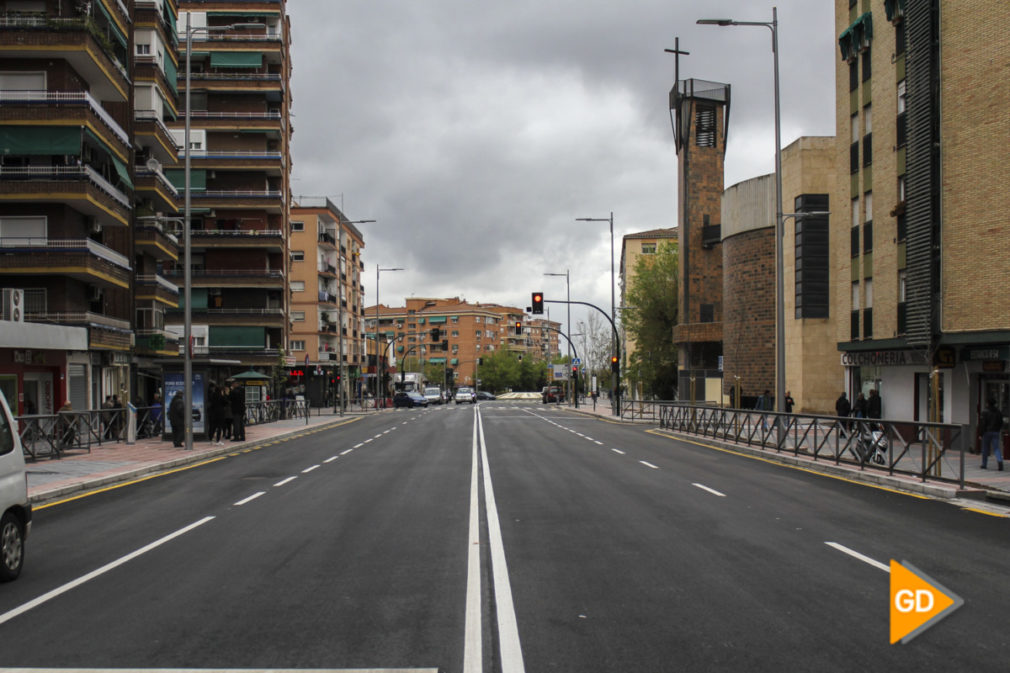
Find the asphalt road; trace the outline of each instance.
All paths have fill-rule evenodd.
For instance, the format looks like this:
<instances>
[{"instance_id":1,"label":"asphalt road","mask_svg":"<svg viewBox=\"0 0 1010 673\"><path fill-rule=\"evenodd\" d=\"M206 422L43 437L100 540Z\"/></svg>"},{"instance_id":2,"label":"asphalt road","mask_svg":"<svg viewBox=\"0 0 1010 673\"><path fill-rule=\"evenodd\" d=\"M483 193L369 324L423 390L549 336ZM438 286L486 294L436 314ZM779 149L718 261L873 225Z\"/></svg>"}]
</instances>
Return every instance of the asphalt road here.
<instances>
[{"instance_id":1,"label":"asphalt road","mask_svg":"<svg viewBox=\"0 0 1010 673\"><path fill-rule=\"evenodd\" d=\"M1009 522L938 502L845 482L660 436L643 427L617 424L537 404L486 403L387 413L37 511L25 569L19 581L0 586L0 667L99 668L415 669L435 671L843 671L1006 670L1007 631L1001 618L1010 600L1007 559ZM888 645L889 574L856 554L879 564L907 560L966 599L963 608L907 645Z\"/></svg>"}]
</instances>

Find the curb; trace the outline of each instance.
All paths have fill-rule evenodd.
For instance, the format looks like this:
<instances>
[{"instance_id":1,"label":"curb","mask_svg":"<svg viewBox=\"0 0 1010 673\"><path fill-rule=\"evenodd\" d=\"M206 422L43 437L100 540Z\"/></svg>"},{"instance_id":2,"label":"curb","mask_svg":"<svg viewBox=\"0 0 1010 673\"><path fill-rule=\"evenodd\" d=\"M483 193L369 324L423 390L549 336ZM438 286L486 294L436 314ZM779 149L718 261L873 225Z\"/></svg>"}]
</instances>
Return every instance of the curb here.
<instances>
[{"instance_id":1,"label":"curb","mask_svg":"<svg viewBox=\"0 0 1010 673\"><path fill-rule=\"evenodd\" d=\"M303 433L305 429L322 430L359 419L364 416L351 416L292 430L258 440L235 444L231 446L220 447L146 466L107 476L91 479L46 490L41 490L30 495L29 502L34 506L44 505L73 494L99 489L103 487L132 481L145 477L166 472L189 465L195 465L236 451L264 446L271 442L285 439Z\"/></svg>"}]
</instances>

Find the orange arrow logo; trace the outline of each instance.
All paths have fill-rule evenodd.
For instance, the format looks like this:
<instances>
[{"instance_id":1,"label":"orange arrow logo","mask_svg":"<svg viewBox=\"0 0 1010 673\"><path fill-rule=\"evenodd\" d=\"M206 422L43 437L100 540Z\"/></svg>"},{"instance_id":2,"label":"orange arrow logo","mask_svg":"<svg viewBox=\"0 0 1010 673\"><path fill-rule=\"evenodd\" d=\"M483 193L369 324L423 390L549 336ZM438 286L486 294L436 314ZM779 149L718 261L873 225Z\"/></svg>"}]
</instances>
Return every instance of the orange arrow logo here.
<instances>
[{"instance_id":1,"label":"orange arrow logo","mask_svg":"<svg viewBox=\"0 0 1010 673\"><path fill-rule=\"evenodd\" d=\"M905 644L963 605L964 600L907 562L899 563L892 559L890 563L890 643L900 642Z\"/></svg>"}]
</instances>

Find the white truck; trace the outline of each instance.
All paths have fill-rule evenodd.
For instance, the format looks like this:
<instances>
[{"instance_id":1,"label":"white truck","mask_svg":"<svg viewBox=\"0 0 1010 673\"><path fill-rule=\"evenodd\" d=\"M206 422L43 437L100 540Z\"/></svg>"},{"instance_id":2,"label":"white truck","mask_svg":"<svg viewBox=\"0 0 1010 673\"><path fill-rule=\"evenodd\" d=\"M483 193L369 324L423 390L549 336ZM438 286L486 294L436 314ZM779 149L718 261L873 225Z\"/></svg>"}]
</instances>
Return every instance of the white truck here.
<instances>
[{"instance_id":1,"label":"white truck","mask_svg":"<svg viewBox=\"0 0 1010 673\"><path fill-rule=\"evenodd\" d=\"M425 383L424 374L419 372L404 372L393 375L393 386L395 392L416 392L420 394L424 394Z\"/></svg>"}]
</instances>

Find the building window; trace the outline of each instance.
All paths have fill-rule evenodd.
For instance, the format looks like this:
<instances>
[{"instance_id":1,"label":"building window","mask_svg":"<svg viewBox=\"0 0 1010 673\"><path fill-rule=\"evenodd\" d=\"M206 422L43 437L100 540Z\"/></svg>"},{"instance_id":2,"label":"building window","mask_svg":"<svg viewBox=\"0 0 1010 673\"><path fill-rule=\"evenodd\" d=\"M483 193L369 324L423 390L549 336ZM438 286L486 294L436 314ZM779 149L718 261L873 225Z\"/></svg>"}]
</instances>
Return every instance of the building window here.
<instances>
[{"instance_id":1,"label":"building window","mask_svg":"<svg viewBox=\"0 0 1010 673\"><path fill-rule=\"evenodd\" d=\"M290 254L291 256L291 261L295 262L299 262L304 261L304 251L292 250Z\"/></svg>"},{"instance_id":2,"label":"building window","mask_svg":"<svg viewBox=\"0 0 1010 673\"><path fill-rule=\"evenodd\" d=\"M898 312L897 319L897 332L900 334L905 334L907 330L907 315L906 292L906 270L898 270L898 294L897 298L898 302L897 307Z\"/></svg>"},{"instance_id":3,"label":"building window","mask_svg":"<svg viewBox=\"0 0 1010 673\"><path fill-rule=\"evenodd\" d=\"M906 50L906 34L904 21L902 20L895 24L895 54L898 55L904 54Z\"/></svg>"},{"instance_id":4,"label":"building window","mask_svg":"<svg viewBox=\"0 0 1010 673\"><path fill-rule=\"evenodd\" d=\"M305 351L305 340L293 340L289 342L289 351Z\"/></svg>"},{"instance_id":5,"label":"building window","mask_svg":"<svg viewBox=\"0 0 1010 673\"><path fill-rule=\"evenodd\" d=\"M656 254L657 245L654 241L650 243L642 243L642 254Z\"/></svg>"},{"instance_id":6,"label":"building window","mask_svg":"<svg viewBox=\"0 0 1010 673\"><path fill-rule=\"evenodd\" d=\"M863 137L863 167L868 166L872 164L872 106L868 105L864 107L864 121L865 133Z\"/></svg>"},{"instance_id":7,"label":"building window","mask_svg":"<svg viewBox=\"0 0 1010 673\"><path fill-rule=\"evenodd\" d=\"M857 173L859 169L859 150L860 128L858 114L853 114L850 119L851 136L850 153L850 173Z\"/></svg>"},{"instance_id":8,"label":"building window","mask_svg":"<svg viewBox=\"0 0 1010 673\"><path fill-rule=\"evenodd\" d=\"M451 335L454 338L458 338L459 336L459 331L457 330L452 330Z\"/></svg>"},{"instance_id":9,"label":"building window","mask_svg":"<svg viewBox=\"0 0 1010 673\"><path fill-rule=\"evenodd\" d=\"M301 322L305 321L305 311L292 311L290 315L293 322Z\"/></svg>"},{"instance_id":10,"label":"building window","mask_svg":"<svg viewBox=\"0 0 1010 673\"><path fill-rule=\"evenodd\" d=\"M150 44L136 43L136 51L137 55L145 56L151 54L150 48Z\"/></svg>"},{"instance_id":11,"label":"building window","mask_svg":"<svg viewBox=\"0 0 1010 673\"><path fill-rule=\"evenodd\" d=\"M305 230L304 222L300 221L291 221L290 224L291 231L296 232L300 232Z\"/></svg>"},{"instance_id":12,"label":"building window","mask_svg":"<svg viewBox=\"0 0 1010 673\"><path fill-rule=\"evenodd\" d=\"M854 281L851 285L851 300L850 323L850 339L855 340L859 339L859 307L860 303L859 290L859 283Z\"/></svg>"},{"instance_id":13,"label":"building window","mask_svg":"<svg viewBox=\"0 0 1010 673\"><path fill-rule=\"evenodd\" d=\"M303 292L305 289L305 285L304 281L290 281L290 290L293 292Z\"/></svg>"},{"instance_id":14,"label":"building window","mask_svg":"<svg viewBox=\"0 0 1010 673\"><path fill-rule=\"evenodd\" d=\"M700 147L716 147L716 111L714 106L702 105L698 105L696 113L696 145Z\"/></svg>"},{"instance_id":15,"label":"building window","mask_svg":"<svg viewBox=\"0 0 1010 673\"><path fill-rule=\"evenodd\" d=\"M905 145L907 140L906 113L906 107L907 103L906 96L906 88L905 79L898 83L897 96L897 118L896 116L897 145L900 147Z\"/></svg>"},{"instance_id":16,"label":"building window","mask_svg":"<svg viewBox=\"0 0 1010 673\"><path fill-rule=\"evenodd\" d=\"M699 319L701 323L710 323L714 322L714 304L700 304L700 317Z\"/></svg>"},{"instance_id":17,"label":"building window","mask_svg":"<svg viewBox=\"0 0 1010 673\"><path fill-rule=\"evenodd\" d=\"M862 68L862 81L867 82L871 77L871 48L867 47L861 54Z\"/></svg>"},{"instance_id":18,"label":"building window","mask_svg":"<svg viewBox=\"0 0 1010 673\"><path fill-rule=\"evenodd\" d=\"M849 62L849 92L854 91L858 88L859 80L859 70L857 61L854 59Z\"/></svg>"},{"instance_id":19,"label":"building window","mask_svg":"<svg viewBox=\"0 0 1010 673\"><path fill-rule=\"evenodd\" d=\"M864 222L872 222L873 218L873 196L872 191L864 192L863 202L864 200Z\"/></svg>"}]
</instances>

